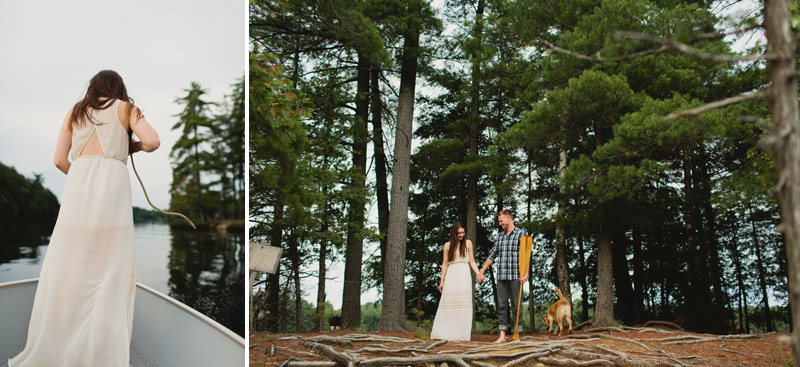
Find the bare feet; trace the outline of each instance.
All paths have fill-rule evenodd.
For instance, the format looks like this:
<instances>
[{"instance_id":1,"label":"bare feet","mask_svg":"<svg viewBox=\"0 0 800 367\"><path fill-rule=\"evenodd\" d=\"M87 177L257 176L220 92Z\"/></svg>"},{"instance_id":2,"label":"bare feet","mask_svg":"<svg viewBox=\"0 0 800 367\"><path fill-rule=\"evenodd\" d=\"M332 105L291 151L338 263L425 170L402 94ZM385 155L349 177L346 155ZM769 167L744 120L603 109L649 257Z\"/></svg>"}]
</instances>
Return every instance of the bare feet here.
<instances>
[{"instance_id":1,"label":"bare feet","mask_svg":"<svg viewBox=\"0 0 800 367\"><path fill-rule=\"evenodd\" d=\"M497 344L506 342L506 335L505 330L502 330L501 329L499 338L493 343Z\"/></svg>"}]
</instances>

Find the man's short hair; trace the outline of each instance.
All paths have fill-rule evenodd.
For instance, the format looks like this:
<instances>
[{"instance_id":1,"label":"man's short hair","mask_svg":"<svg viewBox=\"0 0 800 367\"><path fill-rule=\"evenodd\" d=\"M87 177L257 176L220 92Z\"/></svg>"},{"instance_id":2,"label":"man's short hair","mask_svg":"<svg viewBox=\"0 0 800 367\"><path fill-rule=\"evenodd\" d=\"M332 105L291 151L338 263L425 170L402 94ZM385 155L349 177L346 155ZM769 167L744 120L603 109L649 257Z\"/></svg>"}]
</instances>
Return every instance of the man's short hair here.
<instances>
[{"instance_id":1,"label":"man's short hair","mask_svg":"<svg viewBox=\"0 0 800 367\"><path fill-rule=\"evenodd\" d=\"M506 209L504 209L499 212L498 216L503 215L505 215L511 217L513 220L513 215L511 211Z\"/></svg>"}]
</instances>

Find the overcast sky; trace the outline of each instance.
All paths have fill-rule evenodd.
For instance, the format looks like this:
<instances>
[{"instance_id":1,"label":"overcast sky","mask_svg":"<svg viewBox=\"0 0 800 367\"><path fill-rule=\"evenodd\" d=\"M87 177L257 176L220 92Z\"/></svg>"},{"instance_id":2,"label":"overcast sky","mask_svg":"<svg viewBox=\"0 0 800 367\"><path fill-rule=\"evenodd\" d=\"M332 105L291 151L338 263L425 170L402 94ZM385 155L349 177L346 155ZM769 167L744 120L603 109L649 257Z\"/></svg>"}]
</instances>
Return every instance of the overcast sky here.
<instances>
[{"instance_id":1,"label":"overcast sky","mask_svg":"<svg viewBox=\"0 0 800 367\"><path fill-rule=\"evenodd\" d=\"M102 69L113 69L123 77L129 94L142 109L147 119L160 135L161 147L153 153L135 154L137 168L155 205L165 209L168 205L171 176L169 153L180 132L170 130L182 108L174 102L194 80L207 90L206 101L218 102L231 92L231 85L244 75L246 65L247 25L247 3L243 0L225 1L209 0L84 1L77 2L0 1L0 147L0 163L11 166L30 179L35 172L43 174L46 186L61 198L65 177L53 164L55 144L61 123L68 110L84 95L90 78ZM129 164L134 206L149 207Z\"/></svg>"}]
</instances>

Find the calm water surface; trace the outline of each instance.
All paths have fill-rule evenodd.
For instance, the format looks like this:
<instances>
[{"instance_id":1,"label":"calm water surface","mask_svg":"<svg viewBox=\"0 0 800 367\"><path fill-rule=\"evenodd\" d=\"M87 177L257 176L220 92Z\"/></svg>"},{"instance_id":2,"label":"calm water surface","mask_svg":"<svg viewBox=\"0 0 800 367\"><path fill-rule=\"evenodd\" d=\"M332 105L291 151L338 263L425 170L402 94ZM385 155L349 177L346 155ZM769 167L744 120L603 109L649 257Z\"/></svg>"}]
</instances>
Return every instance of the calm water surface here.
<instances>
[{"instance_id":1,"label":"calm water surface","mask_svg":"<svg viewBox=\"0 0 800 367\"><path fill-rule=\"evenodd\" d=\"M219 234L200 231L172 230L167 225L151 223L134 225L136 276L138 281L182 302L206 315L240 335L244 335L244 306L245 294L244 271L244 234ZM0 238L0 283L38 277L47 248L52 226L41 228L27 228L16 226L12 228L0 228L3 234Z\"/></svg>"}]
</instances>

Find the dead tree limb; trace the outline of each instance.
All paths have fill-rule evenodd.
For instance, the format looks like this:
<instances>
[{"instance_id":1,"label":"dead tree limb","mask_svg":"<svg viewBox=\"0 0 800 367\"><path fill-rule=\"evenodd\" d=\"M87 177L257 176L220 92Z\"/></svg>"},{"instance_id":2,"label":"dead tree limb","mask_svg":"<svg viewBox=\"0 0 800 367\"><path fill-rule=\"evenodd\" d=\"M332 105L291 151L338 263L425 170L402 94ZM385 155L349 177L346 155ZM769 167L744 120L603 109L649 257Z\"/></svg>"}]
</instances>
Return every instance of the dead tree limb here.
<instances>
[{"instance_id":1,"label":"dead tree limb","mask_svg":"<svg viewBox=\"0 0 800 367\"><path fill-rule=\"evenodd\" d=\"M706 53L681 42L668 38L663 38L640 32L624 31L617 31L612 35L616 38L621 38L645 41L661 44L662 48L673 49L692 56L702 59L720 63L753 61L764 60L772 60L778 56L773 53L766 53L758 55L725 55Z\"/></svg>"},{"instance_id":2,"label":"dead tree limb","mask_svg":"<svg viewBox=\"0 0 800 367\"><path fill-rule=\"evenodd\" d=\"M665 117L665 120L670 121L685 116L695 116L707 111L746 101L754 99L765 99L769 97L769 89L748 94L744 94L716 101L694 108L673 113Z\"/></svg>"},{"instance_id":3,"label":"dead tree limb","mask_svg":"<svg viewBox=\"0 0 800 367\"><path fill-rule=\"evenodd\" d=\"M657 49L648 50L614 58L605 58L601 56L599 50L594 56L590 56L577 53L576 52L561 48L550 42L541 39L537 39L532 42L542 47L580 59L595 62L617 62L624 61L652 54L659 54L670 49L668 46L663 46Z\"/></svg>"}]
</instances>

